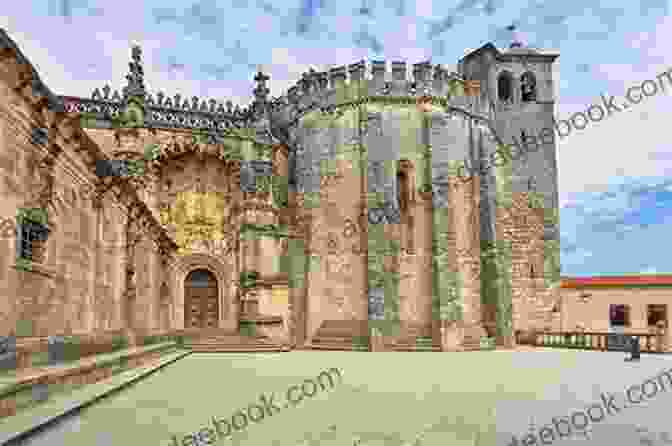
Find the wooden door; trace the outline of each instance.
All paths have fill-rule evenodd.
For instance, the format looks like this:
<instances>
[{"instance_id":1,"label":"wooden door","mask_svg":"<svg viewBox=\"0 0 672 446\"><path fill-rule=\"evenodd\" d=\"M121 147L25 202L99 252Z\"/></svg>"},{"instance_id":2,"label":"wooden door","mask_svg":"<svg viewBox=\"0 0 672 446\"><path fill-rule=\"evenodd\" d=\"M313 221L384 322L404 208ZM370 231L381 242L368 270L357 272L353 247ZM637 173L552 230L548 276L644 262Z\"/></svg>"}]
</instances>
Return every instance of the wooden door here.
<instances>
[{"instance_id":1,"label":"wooden door","mask_svg":"<svg viewBox=\"0 0 672 446\"><path fill-rule=\"evenodd\" d=\"M219 313L218 286L215 276L211 272L202 269L190 272L185 281L185 328L216 328L218 324Z\"/></svg>"}]
</instances>

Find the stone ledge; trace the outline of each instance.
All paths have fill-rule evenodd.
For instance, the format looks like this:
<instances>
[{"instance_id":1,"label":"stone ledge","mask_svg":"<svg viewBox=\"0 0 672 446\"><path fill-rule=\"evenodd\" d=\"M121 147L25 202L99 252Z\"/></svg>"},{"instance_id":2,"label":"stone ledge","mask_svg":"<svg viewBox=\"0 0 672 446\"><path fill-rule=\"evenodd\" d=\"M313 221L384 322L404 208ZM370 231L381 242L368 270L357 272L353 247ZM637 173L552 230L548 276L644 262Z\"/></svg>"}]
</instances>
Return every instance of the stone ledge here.
<instances>
[{"instance_id":1,"label":"stone ledge","mask_svg":"<svg viewBox=\"0 0 672 446\"><path fill-rule=\"evenodd\" d=\"M58 275L56 270L44 264L39 263L31 262L29 266L23 267L17 264L11 265L11 266L18 271L27 272L32 272L37 273L49 278L54 278Z\"/></svg>"},{"instance_id":2,"label":"stone ledge","mask_svg":"<svg viewBox=\"0 0 672 446\"><path fill-rule=\"evenodd\" d=\"M36 430L67 416L78 410L91 404L111 393L130 385L167 365L177 361L192 353L181 351L170 355L158 362L143 368L126 371L110 378L105 382L79 389L68 395L57 396L52 400L34 409L18 415L2 422L3 428L0 434L0 444L6 444L10 441L25 438Z\"/></svg>"},{"instance_id":3,"label":"stone ledge","mask_svg":"<svg viewBox=\"0 0 672 446\"><path fill-rule=\"evenodd\" d=\"M173 341L144 347L137 347L92 357L86 357L72 363L49 366L21 371L14 377L0 381L0 399L10 397L20 391L30 387L35 384L48 383L61 380L76 375L87 374L100 368L115 365L123 358L134 360L152 353L161 351L176 345ZM0 418L2 414L0 411Z\"/></svg>"}]
</instances>

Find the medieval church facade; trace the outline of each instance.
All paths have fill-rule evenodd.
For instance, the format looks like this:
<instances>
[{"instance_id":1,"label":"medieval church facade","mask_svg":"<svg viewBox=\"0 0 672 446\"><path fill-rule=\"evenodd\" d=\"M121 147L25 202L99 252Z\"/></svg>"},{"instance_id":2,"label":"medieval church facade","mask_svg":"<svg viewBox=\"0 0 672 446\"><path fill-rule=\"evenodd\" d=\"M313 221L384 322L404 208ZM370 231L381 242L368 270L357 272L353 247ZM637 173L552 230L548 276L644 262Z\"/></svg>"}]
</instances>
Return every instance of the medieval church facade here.
<instances>
[{"instance_id":1,"label":"medieval church facade","mask_svg":"<svg viewBox=\"0 0 672 446\"><path fill-rule=\"evenodd\" d=\"M550 143L519 158L492 164L497 146L523 133L551 127L554 100L551 67L556 56L516 45L502 51L488 44L462 58L457 74L427 63L412 65L410 75L404 62L392 62L389 74L385 62L358 63L321 73L310 71L281 98L268 98L267 76L257 72L253 103L245 109L198 99L149 93L145 85L140 47L133 47L126 85L120 93L107 86L87 98L54 95L9 36L0 31L0 208L3 225L0 244L0 335L40 336L114 331L162 333L186 332L198 338L216 337L221 351L311 349L409 350L422 343L436 351L470 349L486 336L511 345L514 330L555 327L559 323L556 286L559 279L556 146Z\"/></svg>"}]
</instances>

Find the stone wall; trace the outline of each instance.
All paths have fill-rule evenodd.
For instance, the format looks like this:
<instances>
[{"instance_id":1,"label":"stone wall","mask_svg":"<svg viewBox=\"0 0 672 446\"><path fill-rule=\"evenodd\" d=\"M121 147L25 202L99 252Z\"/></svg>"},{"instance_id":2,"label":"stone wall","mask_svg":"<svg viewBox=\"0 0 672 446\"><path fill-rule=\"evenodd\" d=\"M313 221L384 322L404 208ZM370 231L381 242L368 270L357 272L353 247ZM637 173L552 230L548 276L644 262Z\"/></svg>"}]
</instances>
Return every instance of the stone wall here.
<instances>
[{"instance_id":1,"label":"stone wall","mask_svg":"<svg viewBox=\"0 0 672 446\"><path fill-rule=\"evenodd\" d=\"M1 176L0 194L3 198L0 207L0 216L10 222L11 230L2 235L0 285L8 298L2 300L3 330L14 330L18 322L31 322L32 335L41 335L69 329L78 330L91 330L91 319L93 288L93 256L96 231L92 218L92 202L84 191L92 179L81 171L81 164L76 162L73 147L64 142L58 132L52 129L47 144L57 144L63 151L56 161L53 170L53 205L47 209L52 232L46 244L46 254L43 261L33 266L32 271L21 271L13 267L16 260L16 217L19 207L35 207L35 198L47 179L39 164L46 155L45 147L33 140L33 129L45 126L44 122L30 102L30 97L9 87L8 82L14 68L8 63L1 64L0 129L0 156L3 160Z\"/></svg>"},{"instance_id":2,"label":"stone wall","mask_svg":"<svg viewBox=\"0 0 672 446\"><path fill-rule=\"evenodd\" d=\"M135 206L127 188L116 189L116 195L108 192L95 173L96 161L106 156L84 132L77 117L65 114L60 104L41 82L31 65L3 33L1 41L5 56L0 63L0 199L0 216L3 220L3 230L0 237L0 287L8 298L0 299L0 336L16 331L19 336L44 336L63 333L85 333L127 327L122 295L126 287L125 256L129 208ZM16 268L16 217L19 209L36 208L46 211L49 236L45 244L45 255L22 268ZM153 243L142 242L133 261L140 272L143 297L136 313L142 314L139 329L158 327L156 305L158 290L154 280L157 250ZM141 232L140 239L149 240L149 231Z\"/></svg>"},{"instance_id":3,"label":"stone wall","mask_svg":"<svg viewBox=\"0 0 672 446\"><path fill-rule=\"evenodd\" d=\"M544 226L544 210L534 206L529 193L513 193L510 207L499 207L498 212L498 235L510 243L510 262L512 313L513 330L546 329L558 329L559 317L558 305L560 296L558 288L550 286L547 268L545 267Z\"/></svg>"}]
</instances>

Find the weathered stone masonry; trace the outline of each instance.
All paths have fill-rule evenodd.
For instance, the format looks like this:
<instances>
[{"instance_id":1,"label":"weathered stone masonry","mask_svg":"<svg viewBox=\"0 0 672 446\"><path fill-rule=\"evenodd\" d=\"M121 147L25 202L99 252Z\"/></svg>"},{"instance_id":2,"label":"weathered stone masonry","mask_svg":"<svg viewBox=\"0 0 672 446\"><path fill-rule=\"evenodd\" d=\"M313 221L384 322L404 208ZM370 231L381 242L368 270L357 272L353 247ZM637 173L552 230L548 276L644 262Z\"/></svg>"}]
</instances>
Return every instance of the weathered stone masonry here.
<instances>
[{"instance_id":1,"label":"weathered stone masonry","mask_svg":"<svg viewBox=\"0 0 672 446\"><path fill-rule=\"evenodd\" d=\"M88 98L52 95L10 37L0 33L0 153L2 216L13 218L21 207L47 210L45 256L17 269L15 239L4 239L0 264L0 284L10 298L0 300L0 326L4 332L27 327L33 335L125 329L130 332L217 329L220 342L234 344L243 330L255 339L248 348L269 344L294 348L406 350L425 342L433 350L471 349L486 335L510 346L514 330L553 326L557 264L557 176L554 145L490 170L483 168L503 141L552 118L550 66L557 56L519 47L501 51L488 44L464 57L456 74L427 63L415 64L409 81L405 62L393 62L390 74L382 61L372 61L370 76L364 62L335 68L326 73L308 72L286 95L270 99L264 73L257 73L253 102L246 108L145 90L140 47L134 47L126 87L119 93L106 86ZM108 160L120 160L137 171L110 177L99 173ZM473 168L469 182L458 177L459 166L465 162ZM208 271L211 283L191 282L194 271ZM502 75L514 83L507 97Z\"/></svg>"}]
</instances>

